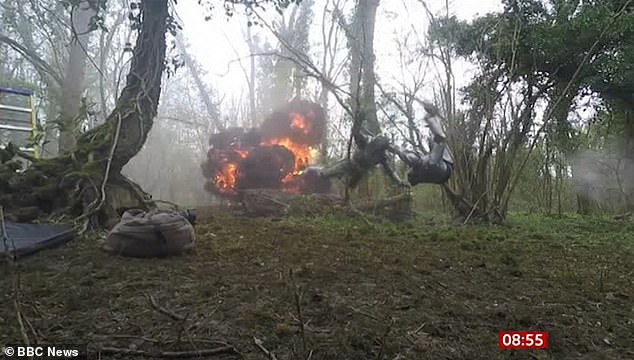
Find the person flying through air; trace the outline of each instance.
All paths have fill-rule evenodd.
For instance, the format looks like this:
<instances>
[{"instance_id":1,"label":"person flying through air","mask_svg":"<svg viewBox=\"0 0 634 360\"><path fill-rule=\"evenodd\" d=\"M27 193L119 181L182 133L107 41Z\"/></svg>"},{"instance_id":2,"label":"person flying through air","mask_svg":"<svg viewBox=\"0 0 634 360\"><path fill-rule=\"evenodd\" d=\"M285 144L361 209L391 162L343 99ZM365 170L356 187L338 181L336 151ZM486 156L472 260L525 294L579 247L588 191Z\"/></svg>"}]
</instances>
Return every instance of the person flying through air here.
<instances>
[{"instance_id":1,"label":"person flying through air","mask_svg":"<svg viewBox=\"0 0 634 360\"><path fill-rule=\"evenodd\" d=\"M438 110L432 103L415 99L422 105L426 112L426 116L422 119L427 123L432 135L433 144L430 153L426 154L416 151L411 151L399 152L399 156L407 165L410 169L407 176L409 183L413 186L422 183L442 184L448 181L451 175L453 168L453 160L449 152L446 135L442 128L441 123L443 119Z\"/></svg>"},{"instance_id":2,"label":"person flying through air","mask_svg":"<svg viewBox=\"0 0 634 360\"><path fill-rule=\"evenodd\" d=\"M312 167L307 171L317 173L319 177L326 178L336 177L339 178L345 177L347 184L350 188L354 188L358 185L365 174L369 172L377 165L381 165L385 172L394 183L400 186L408 187L409 185L404 181L400 179L389 163L388 153L392 153L401 156L400 151L394 146L391 143L387 137L380 135L374 136L361 126L361 121L356 120L353 125L352 134L356 147L356 149L349 159L342 159L330 167L324 168Z\"/></svg>"}]
</instances>

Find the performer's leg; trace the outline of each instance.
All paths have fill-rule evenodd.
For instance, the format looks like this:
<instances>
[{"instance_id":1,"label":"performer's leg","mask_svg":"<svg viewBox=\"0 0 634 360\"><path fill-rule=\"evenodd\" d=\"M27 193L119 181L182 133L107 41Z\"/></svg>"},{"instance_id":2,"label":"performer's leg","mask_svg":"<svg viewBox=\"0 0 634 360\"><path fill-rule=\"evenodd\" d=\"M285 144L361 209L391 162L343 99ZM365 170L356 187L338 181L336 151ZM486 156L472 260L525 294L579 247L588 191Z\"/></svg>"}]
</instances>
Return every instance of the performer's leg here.
<instances>
[{"instance_id":1,"label":"performer's leg","mask_svg":"<svg viewBox=\"0 0 634 360\"><path fill-rule=\"evenodd\" d=\"M444 142L446 138L446 134L442 128L441 121L442 118L439 116L426 116L424 119L427 123L430 130L434 136L434 142Z\"/></svg>"},{"instance_id":2,"label":"performer's leg","mask_svg":"<svg viewBox=\"0 0 634 360\"><path fill-rule=\"evenodd\" d=\"M352 188L356 188L362 179L364 174L363 172L355 171L351 172L353 173L348 174L348 187Z\"/></svg>"},{"instance_id":3,"label":"performer's leg","mask_svg":"<svg viewBox=\"0 0 634 360\"><path fill-rule=\"evenodd\" d=\"M439 143L435 143L433 146L428 160L430 164L439 164L443 158L443 156L447 147L446 141L445 143L444 141Z\"/></svg>"},{"instance_id":4,"label":"performer's leg","mask_svg":"<svg viewBox=\"0 0 634 360\"><path fill-rule=\"evenodd\" d=\"M349 162L347 159L343 159L334 164L330 167L322 169L321 172L321 176L326 177L340 177L346 173L350 167Z\"/></svg>"},{"instance_id":5,"label":"performer's leg","mask_svg":"<svg viewBox=\"0 0 634 360\"><path fill-rule=\"evenodd\" d=\"M384 159L380 162L384 170L390 179L397 185L403 187L409 187L409 184L401 179L400 178L396 173L395 171L390 165L387 160L388 159Z\"/></svg>"}]
</instances>

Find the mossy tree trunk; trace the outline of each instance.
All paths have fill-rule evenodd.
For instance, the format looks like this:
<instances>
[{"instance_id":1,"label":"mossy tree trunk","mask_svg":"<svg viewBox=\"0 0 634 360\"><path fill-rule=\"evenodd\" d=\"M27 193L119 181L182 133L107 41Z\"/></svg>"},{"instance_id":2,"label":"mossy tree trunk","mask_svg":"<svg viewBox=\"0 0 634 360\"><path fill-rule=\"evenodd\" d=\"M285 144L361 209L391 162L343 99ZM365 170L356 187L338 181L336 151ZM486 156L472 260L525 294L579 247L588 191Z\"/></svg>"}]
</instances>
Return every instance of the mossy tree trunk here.
<instances>
[{"instance_id":1,"label":"mossy tree trunk","mask_svg":"<svg viewBox=\"0 0 634 360\"><path fill-rule=\"evenodd\" d=\"M146 140L156 114L161 90L161 79L165 67L166 35L169 20L168 0L147 0L142 3L140 18L141 22L126 85L116 103L115 108L103 124L81 135L74 149L52 159L36 160L25 172L19 173L12 171L13 161L6 161L9 154L4 154L5 161L0 164L0 204L10 220L27 221L48 216L49 219L60 220L90 221L93 225L101 227L111 225L123 209L134 207L146 209L154 205L138 185L121 175L121 170L141 149Z\"/></svg>"}]
</instances>

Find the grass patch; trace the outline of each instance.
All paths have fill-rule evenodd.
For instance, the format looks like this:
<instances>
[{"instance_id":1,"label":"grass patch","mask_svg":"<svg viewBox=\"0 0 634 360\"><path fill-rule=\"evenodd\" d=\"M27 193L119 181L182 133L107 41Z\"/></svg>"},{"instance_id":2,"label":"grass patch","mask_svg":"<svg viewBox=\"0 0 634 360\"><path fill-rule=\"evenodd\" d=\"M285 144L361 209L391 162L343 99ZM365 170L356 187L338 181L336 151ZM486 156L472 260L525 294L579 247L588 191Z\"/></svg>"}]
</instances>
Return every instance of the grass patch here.
<instances>
[{"instance_id":1,"label":"grass patch","mask_svg":"<svg viewBox=\"0 0 634 360\"><path fill-rule=\"evenodd\" d=\"M42 252L19 262L21 310L34 330L29 336L41 342L88 343L92 349L104 346L145 349L178 350L209 347L215 340L232 344L245 359L263 359L263 355L253 343L253 336L262 340L265 347L282 359L302 358L303 340L313 359L484 359L528 358L545 359L620 359L634 357L634 313L634 225L600 218L546 217L519 214L511 217L506 225L494 227L457 225L419 221L403 224L368 224L358 219L333 215L300 218L262 219L216 216L197 225L197 252L183 257L159 260L130 259L110 256L100 251L98 236L77 240L57 249ZM497 332L505 330L548 330L551 346L547 351L507 352L497 349ZM0 309L0 338L9 343L22 342L12 298L11 274L7 266L0 281L3 303ZM155 310L147 301L150 294L162 305L187 319L178 321ZM304 324L302 340L297 311L297 294Z\"/></svg>"}]
</instances>

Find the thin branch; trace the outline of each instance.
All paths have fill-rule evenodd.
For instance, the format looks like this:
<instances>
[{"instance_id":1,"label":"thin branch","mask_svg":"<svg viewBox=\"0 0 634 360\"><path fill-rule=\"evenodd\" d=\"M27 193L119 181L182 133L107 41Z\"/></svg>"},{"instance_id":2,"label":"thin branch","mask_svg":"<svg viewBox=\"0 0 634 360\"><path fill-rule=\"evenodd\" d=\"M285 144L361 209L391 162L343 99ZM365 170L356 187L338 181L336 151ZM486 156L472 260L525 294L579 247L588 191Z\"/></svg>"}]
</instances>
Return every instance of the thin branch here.
<instances>
[{"instance_id":1,"label":"thin branch","mask_svg":"<svg viewBox=\"0 0 634 360\"><path fill-rule=\"evenodd\" d=\"M132 356L140 356L152 358L192 358L217 355L231 353L237 353L236 349L232 346L224 346L219 348L209 349L204 349L173 352L175 351L168 351L152 352L140 350L135 350L123 348L104 347L99 350L99 355L106 354L116 354Z\"/></svg>"},{"instance_id":2,"label":"thin branch","mask_svg":"<svg viewBox=\"0 0 634 360\"><path fill-rule=\"evenodd\" d=\"M255 337L253 337L253 339L254 343L259 350L270 360L278 360L274 353L265 348L263 344L263 341Z\"/></svg>"},{"instance_id":3,"label":"thin branch","mask_svg":"<svg viewBox=\"0 0 634 360\"><path fill-rule=\"evenodd\" d=\"M62 76L59 74L48 64L35 52L28 49L16 41L3 34L0 34L0 42L5 43L29 61L41 74L46 75L54 80L57 86L61 86L63 82Z\"/></svg>"},{"instance_id":4,"label":"thin branch","mask_svg":"<svg viewBox=\"0 0 634 360\"><path fill-rule=\"evenodd\" d=\"M155 297L151 295L147 295L147 297L148 301L153 308L159 312L173 319L174 320L182 321L186 319L186 316L183 316L172 311L166 308L159 305Z\"/></svg>"},{"instance_id":5,"label":"thin branch","mask_svg":"<svg viewBox=\"0 0 634 360\"><path fill-rule=\"evenodd\" d=\"M299 286L296 284L292 269L289 269L289 275L294 292L294 297L297 314L299 323L299 327L300 337L302 344L302 353L305 357L307 350L305 335L305 325L303 319L301 305L301 295L299 291Z\"/></svg>"},{"instance_id":6,"label":"thin branch","mask_svg":"<svg viewBox=\"0 0 634 360\"><path fill-rule=\"evenodd\" d=\"M292 55L293 56L286 56L278 55L281 57L291 61L301 68L307 76L313 77L321 81L324 86L332 92L338 102L350 116L354 116L353 112L345 101L341 97L337 91L345 92L337 86L321 72L313 62L309 59L307 55L295 48L274 29L256 10L254 13L262 24L269 30Z\"/></svg>"}]
</instances>

